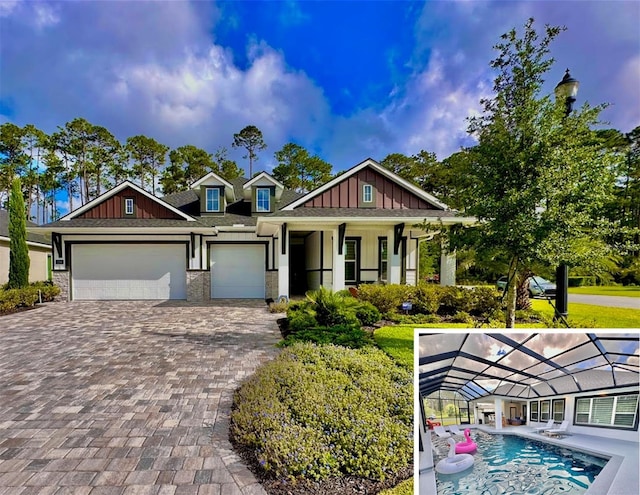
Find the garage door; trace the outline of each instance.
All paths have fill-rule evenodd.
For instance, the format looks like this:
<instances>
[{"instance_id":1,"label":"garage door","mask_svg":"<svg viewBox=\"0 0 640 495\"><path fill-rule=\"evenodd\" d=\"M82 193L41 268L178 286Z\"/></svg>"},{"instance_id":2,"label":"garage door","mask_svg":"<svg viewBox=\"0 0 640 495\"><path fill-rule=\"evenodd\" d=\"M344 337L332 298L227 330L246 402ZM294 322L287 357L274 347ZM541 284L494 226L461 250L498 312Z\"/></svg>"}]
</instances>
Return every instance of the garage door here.
<instances>
[{"instance_id":1,"label":"garage door","mask_svg":"<svg viewBox=\"0 0 640 495\"><path fill-rule=\"evenodd\" d=\"M186 261L185 246L181 244L72 244L72 298L78 300L129 300L148 299L153 300L186 299Z\"/></svg>"},{"instance_id":2,"label":"garage door","mask_svg":"<svg viewBox=\"0 0 640 495\"><path fill-rule=\"evenodd\" d=\"M220 245L212 244L211 249L211 298L264 298L265 292L265 245L239 244L228 244Z\"/></svg>"}]
</instances>

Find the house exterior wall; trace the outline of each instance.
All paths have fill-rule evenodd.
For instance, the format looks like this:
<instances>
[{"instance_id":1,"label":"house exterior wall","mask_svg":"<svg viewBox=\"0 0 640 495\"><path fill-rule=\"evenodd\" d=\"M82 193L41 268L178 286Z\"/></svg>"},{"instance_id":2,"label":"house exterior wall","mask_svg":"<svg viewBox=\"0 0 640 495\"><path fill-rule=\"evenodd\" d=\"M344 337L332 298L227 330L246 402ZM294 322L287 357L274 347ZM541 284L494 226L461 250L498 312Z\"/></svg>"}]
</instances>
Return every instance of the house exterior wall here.
<instances>
[{"instance_id":1,"label":"house exterior wall","mask_svg":"<svg viewBox=\"0 0 640 495\"><path fill-rule=\"evenodd\" d=\"M29 250L30 263L29 274L29 282L35 282L48 280L49 276L48 271L48 255L51 253L50 248L42 247L28 246ZM0 284L8 283L10 256L9 241L0 240Z\"/></svg>"},{"instance_id":2,"label":"house exterior wall","mask_svg":"<svg viewBox=\"0 0 640 495\"><path fill-rule=\"evenodd\" d=\"M436 207L374 170L365 168L305 203L301 207L324 208L335 208L339 207L346 208L372 208L370 207L389 209L436 209ZM374 202L369 206L362 203L362 187L366 184L372 185L374 189Z\"/></svg>"},{"instance_id":3,"label":"house exterior wall","mask_svg":"<svg viewBox=\"0 0 640 495\"><path fill-rule=\"evenodd\" d=\"M182 217L157 202L138 192L131 188L127 187L78 216L78 218L101 219L131 218L146 219L181 219ZM124 202L125 198L134 198L134 215L125 215L124 210Z\"/></svg>"},{"instance_id":4,"label":"house exterior wall","mask_svg":"<svg viewBox=\"0 0 640 495\"><path fill-rule=\"evenodd\" d=\"M314 232L305 239L305 252L307 276L307 285L310 290L317 290L321 285L322 275L321 268L321 242L324 234L320 232Z\"/></svg>"}]
</instances>

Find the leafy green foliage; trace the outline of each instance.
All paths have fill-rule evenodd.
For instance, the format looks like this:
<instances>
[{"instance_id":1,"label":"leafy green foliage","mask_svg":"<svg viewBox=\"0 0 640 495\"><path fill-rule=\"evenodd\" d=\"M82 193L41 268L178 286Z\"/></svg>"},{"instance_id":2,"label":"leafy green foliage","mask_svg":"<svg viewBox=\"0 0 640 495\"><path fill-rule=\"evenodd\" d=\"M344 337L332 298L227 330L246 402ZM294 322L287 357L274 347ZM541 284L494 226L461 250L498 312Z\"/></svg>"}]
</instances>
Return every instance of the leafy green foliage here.
<instances>
[{"instance_id":1,"label":"leafy green foliage","mask_svg":"<svg viewBox=\"0 0 640 495\"><path fill-rule=\"evenodd\" d=\"M279 164L273 169L273 177L280 181L285 187L293 189L300 192L306 192L316 188L331 179L331 174L332 166L315 155L311 156L306 149L299 145L292 143L286 143L281 150L275 152L274 155Z\"/></svg>"},{"instance_id":2,"label":"leafy green foliage","mask_svg":"<svg viewBox=\"0 0 640 495\"><path fill-rule=\"evenodd\" d=\"M13 289L22 288L28 286L29 282L29 269L30 265L29 250L27 245L26 218L25 205L20 180L14 179L9 200L9 221L8 230L10 241L8 288Z\"/></svg>"},{"instance_id":3,"label":"leafy green foliage","mask_svg":"<svg viewBox=\"0 0 640 495\"><path fill-rule=\"evenodd\" d=\"M382 314L385 314L397 310L403 302L408 301L412 290L411 286L392 284L388 285L368 284L364 284L359 287L358 292L358 299L369 302L375 306Z\"/></svg>"},{"instance_id":4,"label":"leafy green foliage","mask_svg":"<svg viewBox=\"0 0 640 495\"><path fill-rule=\"evenodd\" d=\"M470 151L467 173L471 184L466 213L478 218L479 245L494 246L507 257L509 265L509 280L517 280L519 272L537 261L554 267L563 262L569 265L588 265L592 260L604 257L609 249L604 239L611 226L602 226L600 211L610 198L615 181L614 173L619 157L603 148L603 143L592 130L604 105L592 108L587 105L569 115L565 115L565 101L554 101L548 96L541 96L545 73L551 69L554 60L549 57L550 45L563 29L556 27L546 26L541 40L530 18L520 36L514 29L503 35L495 48L499 54L490 64L496 71L493 97L481 101L484 108L483 115L471 119L468 131L478 139L478 145ZM507 296L507 327L513 326L516 299L515 284L511 284Z\"/></svg>"},{"instance_id":5,"label":"leafy green foliage","mask_svg":"<svg viewBox=\"0 0 640 495\"><path fill-rule=\"evenodd\" d=\"M253 177L253 163L258 160L257 150L258 151L264 150L267 146L264 141L262 132L255 125L248 125L238 133L234 134L232 146L235 148L244 148L247 150L247 154L242 157L249 160L249 177Z\"/></svg>"},{"instance_id":6,"label":"leafy green foliage","mask_svg":"<svg viewBox=\"0 0 640 495\"><path fill-rule=\"evenodd\" d=\"M377 322L381 319L381 315L378 309L372 304L368 302L364 301L365 302L359 302L355 309L355 315L361 325L367 326L371 326Z\"/></svg>"},{"instance_id":7,"label":"leafy green foliage","mask_svg":"<svg viewBox=\"0 0 640 495\"><path fill-rule=\"evenodd\" d=\"M356 326L352 325L336 325L332 327L308 327L290 334L281 342L281 346L285 347L290 346L298 342L309 342L317 344L330 344L357 349L369 345L373 343L368 333Z\"/></svg>"},{"instance_id":8,"label":"leafy green foliage","mask_svg":"<svg viewBox=\"0 0 640 495\"><path fill-rule=\"evenodd\" d=\"M286 349L273 361L263 366L235 393L230 429L232 439L253 452L259 465L267 472L278 478L298 478L323 479L331 476L352 475L382 480L411 463L413 452L413 402L412 375L408 370L398 367L384 352L371 347L355 350L332 346L317 346L310 344L299 344Z\"/></svg>"},{"instance_id":9,"label":"leafy green foliage","mask_svg":"<svg viewBox=\"0 0 640 495\"><path fill-rule=\"evenodd\" d=\"M0 289L0 313L10 312L20 308L34 306L41 298L43 302L48 302L53 300L60 292L60 288L46 282L38 282L26 287L11 289L6 288L8 284L6 285L4 290Z\"/></svg>"}]
</instances>

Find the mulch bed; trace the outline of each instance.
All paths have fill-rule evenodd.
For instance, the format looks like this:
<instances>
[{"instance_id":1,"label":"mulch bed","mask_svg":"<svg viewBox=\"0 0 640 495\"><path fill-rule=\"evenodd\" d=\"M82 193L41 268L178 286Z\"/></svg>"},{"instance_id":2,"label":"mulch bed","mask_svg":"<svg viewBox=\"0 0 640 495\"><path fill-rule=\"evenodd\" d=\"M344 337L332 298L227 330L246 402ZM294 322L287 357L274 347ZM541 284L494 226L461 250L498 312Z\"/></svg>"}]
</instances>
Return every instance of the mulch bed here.
<instances>
[{"instance_id":1,"label":"mulch bed","mask_svg":"<svg viewBox=\"0 0 640 495\"><path fill-rule=\"evenodd\" d=\"M275 479L259 465L252 451L238 444L231 438L235 452L242 458L266 492L270 495L316 495L320 494L327 495L374 495L383 490L393 488L403 481L413 476L413 463L401 470L393 476L382 481L373 480L354 476L346 476L328 479L323 481L301 480L292 481Z\"/></svg>"}]
</instances>

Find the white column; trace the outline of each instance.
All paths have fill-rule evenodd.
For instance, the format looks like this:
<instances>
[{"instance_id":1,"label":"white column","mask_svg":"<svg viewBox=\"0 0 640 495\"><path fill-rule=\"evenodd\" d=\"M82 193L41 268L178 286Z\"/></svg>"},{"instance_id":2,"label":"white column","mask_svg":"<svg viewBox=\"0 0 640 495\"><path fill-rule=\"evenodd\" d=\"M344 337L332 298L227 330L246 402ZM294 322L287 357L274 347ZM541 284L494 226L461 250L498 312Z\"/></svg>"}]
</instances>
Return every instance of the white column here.
<instances>
[{"instance_id":1,"label":"white column","mask_svg":"<svg viewBox=\"0 0 640 495\"><path fill-rule=\"evenodd\" d=\"M289 297L289 248L290 250L289 241L289 232L287 228L285 235L283 237L281 229L277 248L278 252L278 296L284 296ZM283 255L283 244L285 248L285 252Z\"/></svg>"},{"instance_id":2,"label":"white column","mask_svg":"<svg viewBox=\"0 0 640 495\"><path fill-rule=\"evenodd\" d=\"M440 285L445 286L451 286L456 284L456 255L455 251L449 253L449 246L447 238L442 236L441 247L440 274Z\"/></svg>"},{"instance_id":3,"label":"white column","mask_svg":"<svg viewBox=\"0 0 640 495\"><path fill-rule=\"evenodd\" d=\"M333 253L332 260L333 265L332 268L332 290L335 292L345 289L345 249L344 242L341 247L342 254L340 254L339 237L339 228L337 227L332 230L333 247L332 252Z\"/></svg>"},{"instance_id":4,"label":"white column","mask_svg":"<svg viewBox=\"0 0 640 495\"><path fill-rule=\"evenodd\" d=\"M398 253L394 255L395 234L393 228L388 231L387 238L388 267L388 283L393 284L401 284L401 250L399 246Z\"/></svg>"},{"instance_id":5,"label":"white column","mask_svg":"<svg viewBox=\"0 0 640 495\"><path fill-rule=\"evenodd\" d=\"M495 428L498 429L502 429L502 419L503 415L502 406L502 399L497 398L494 400L495 420Z\"/></svg>"}]
</instances>

